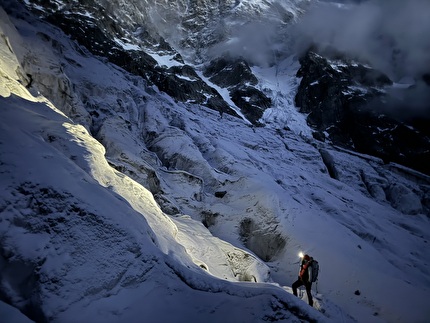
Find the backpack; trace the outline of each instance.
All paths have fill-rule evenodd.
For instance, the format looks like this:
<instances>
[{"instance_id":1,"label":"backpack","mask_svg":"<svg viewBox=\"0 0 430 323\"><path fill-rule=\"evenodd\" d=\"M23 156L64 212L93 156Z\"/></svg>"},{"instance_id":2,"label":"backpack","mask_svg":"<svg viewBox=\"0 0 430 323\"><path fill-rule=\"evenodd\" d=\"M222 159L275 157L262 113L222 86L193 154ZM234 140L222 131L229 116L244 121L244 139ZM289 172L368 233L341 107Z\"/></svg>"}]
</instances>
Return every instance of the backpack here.
<instances>
[{"instance_id":1,"label":"backpack","mask_svg":"<svg viewBox=\"0 0 430 323\"><path fill-rule=\"evenodd\" d=\"M317 260L313 259L311 260L310 266L312 269L311 282L316 282L318 278L319 268L319 264Z\"/></svg>"}]
</instances>

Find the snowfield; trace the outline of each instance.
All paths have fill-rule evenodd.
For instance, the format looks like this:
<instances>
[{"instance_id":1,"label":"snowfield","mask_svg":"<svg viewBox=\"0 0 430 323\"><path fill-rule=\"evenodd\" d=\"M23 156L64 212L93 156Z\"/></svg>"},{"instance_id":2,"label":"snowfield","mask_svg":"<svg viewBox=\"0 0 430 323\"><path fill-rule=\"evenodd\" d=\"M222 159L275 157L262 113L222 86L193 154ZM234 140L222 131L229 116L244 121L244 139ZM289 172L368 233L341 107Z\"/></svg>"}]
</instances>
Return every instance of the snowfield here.
<instances>
[{"instance_id":1,"label":"snowfield","mask_svg":"<svg viewBox=\"0 0 430 323\"><path fill-rule=\"evenodd\" d=\"M266 321L371 322L426 322L430 316L428 301L430 290L429 216L426 206L430 197L430 177L393 164L384 165L380 159L347 151L312 139L311 132L293 104L294 91L298 83L294 71L298 65L291 57L277 67L255 70L260 82L273 96L277 104L262 117L266 127L251 127L246 121L190 103L178 103L140 78L89 54L60 31L29 16L11 17L0 7L0 212L0 316L7 322L262 322ZM290 286L297 278L300 251L308 253L320 262L319 282L313 286L314 309L307 305L306 293L293 297Z\"/></svg>"}]
</instances>

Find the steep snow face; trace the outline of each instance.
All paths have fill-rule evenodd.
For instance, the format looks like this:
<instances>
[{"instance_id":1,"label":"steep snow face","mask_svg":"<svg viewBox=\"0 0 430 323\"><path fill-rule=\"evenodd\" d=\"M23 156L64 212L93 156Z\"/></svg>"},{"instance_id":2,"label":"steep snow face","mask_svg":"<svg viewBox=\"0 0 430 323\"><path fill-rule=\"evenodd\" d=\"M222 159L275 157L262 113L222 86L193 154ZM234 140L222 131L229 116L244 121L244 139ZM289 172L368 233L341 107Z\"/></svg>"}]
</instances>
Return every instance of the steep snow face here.
<instances>
[{"instance_id":1,"label":"steep snow face","mask_svg":"<svg viewBox=\"0 0 430 323\"><path fill-rule=\"evenodd\" d=\"M309 129L297 119L295 132L279 126L252 127L241 119L223 115L193 103L179 103L144 80L89 54L58 30L26 15L9 21L2 12L0 141L2 148L0 159L1 256L0 261L1 299L37 321L138 321L145 317L155 321L213 321L252 322L267 320L303 321L312 320L383 322L424 321L429 315L426 301L430 286L428 243L430 237L428 210L430 180L426 176L392 164L384 165L379 159L353 153L315 141L309 135ZM300 249L319 259L321 270L317 293L314 287L315 309L293 296L289 287L297 277L298 263L297 253ZM294 89L296 84L290 70L291 61L283 61L279 68L254 69L268 89L278 94L279 105L265 117L296 118L281 106L294 107L282 88Z\"/></svg>"}]
</instances>

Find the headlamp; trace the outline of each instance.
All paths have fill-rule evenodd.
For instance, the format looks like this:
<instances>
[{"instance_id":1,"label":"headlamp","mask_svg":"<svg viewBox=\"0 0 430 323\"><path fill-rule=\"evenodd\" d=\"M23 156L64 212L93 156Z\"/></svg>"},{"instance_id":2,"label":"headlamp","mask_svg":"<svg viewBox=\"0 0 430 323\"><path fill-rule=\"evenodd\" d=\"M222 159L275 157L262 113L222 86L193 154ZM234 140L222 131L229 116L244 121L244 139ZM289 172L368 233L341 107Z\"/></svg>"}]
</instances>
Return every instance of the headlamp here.
<instances>
[{"instance_id":1,"label":"headlamp","mask_svg":"<svg viewBox=\"0 0 430 323\"><path fill-rule=\"evenodd\" d=\"M305 257L304 256L303 252L299 252L298 256L301 258Z\"/></svg>"}]
</instances>

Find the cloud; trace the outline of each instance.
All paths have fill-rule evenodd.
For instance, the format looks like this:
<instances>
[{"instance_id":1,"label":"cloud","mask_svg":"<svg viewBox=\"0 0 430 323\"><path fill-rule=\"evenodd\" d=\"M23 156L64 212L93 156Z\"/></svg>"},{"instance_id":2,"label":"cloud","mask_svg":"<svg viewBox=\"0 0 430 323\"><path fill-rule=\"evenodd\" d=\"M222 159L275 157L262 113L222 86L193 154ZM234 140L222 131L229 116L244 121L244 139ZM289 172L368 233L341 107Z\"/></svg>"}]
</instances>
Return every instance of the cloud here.
<instances>
[{"instance_id":1,"label":"cloud","mask_svg":"<svg viewBox=\"0 0 430 323\"><path fill-rule=\"evenodd\" d=\"M374 67L384 72L395 80L407 76L415 77L430 71L430 0L369 0L357 4L337 5L322 3L314 7L306 13L295 27L295 36L297 40L297 47L302 49L311 44L316 44L322 48L333 47L350 55L366 61Z\"/></svg>"},{"instance_id":2,"label":"cloud","mask_svg":"<svg viewBox=\"0 0 430 323\"><path fill-rule=\"evenodd\" d=\"M325 50L334 49L371 66L386 74L396 83L407 79L414 86L406 90L404 86L391 88L387 93L387 111L400 117L430 117L430 84L423 81L423 75L430 79L430 0L327 0L315 4L311 4L295 24L285 24L276 19L258 20L245 23L225 24L228 28L228 39L215 45L208 50L208 54L211 58L228 55L232 57L243 57L251 64L262 66L269 66L276 63L281 57L299 53L313 45Z\"/></svg>"},{"instance_id":3,"label":"cloud","mask_svg":"<svg viewBox=\"0 0 430 323\"><path fill-rule=\"evenodd\" d=\"M228 55L232 57L242 57L251 64L262 66L270 65L274 63L278 45L279 44L277 40L279 36L276 25L272 23L256 22L249 22L249 23L238 25L231 29L231 34L228 40L217 44L211 47L208 53L210 57L216 57Z\"/></svg>"}]
</instances>

